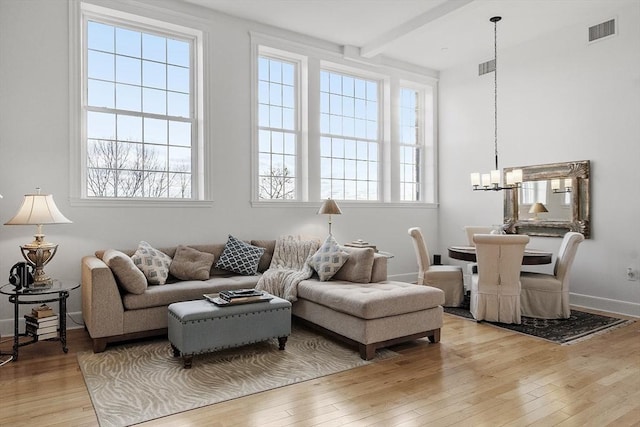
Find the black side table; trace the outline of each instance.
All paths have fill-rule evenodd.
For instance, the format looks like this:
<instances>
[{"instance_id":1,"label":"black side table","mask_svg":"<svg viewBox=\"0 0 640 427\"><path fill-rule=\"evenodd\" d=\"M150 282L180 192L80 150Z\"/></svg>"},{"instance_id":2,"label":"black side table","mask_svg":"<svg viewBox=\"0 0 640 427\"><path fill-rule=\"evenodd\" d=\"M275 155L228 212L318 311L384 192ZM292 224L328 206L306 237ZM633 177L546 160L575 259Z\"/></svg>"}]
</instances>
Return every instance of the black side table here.
<instances>
[{"instance_id":1,"label":"black side table","mask_svg":"<svg viewBox=\"0 0 640 427\"><path fill-rule=\"evenodd\" d=\"M30 336L25 332L19 334L19 306L26 304L42 304L57 301L59 306L59 332L58 337L47 340L52 341L58 340L61 342L63 351L67 354L68 350L66 343L66 319L67 311L66 302L70 291L80 287L80 283L69 281L54 280L52 286L45 289L31 288L23 288L17 291L14 285L10 284L5 285L0 288L0 294L8 295L10 303L14 304L14 335L12 355L14 363L18 358L18 351L19 347L39 342L36 336L30 341L20 343L18 339L22 336Z\"/></svg>"}]
</instances>

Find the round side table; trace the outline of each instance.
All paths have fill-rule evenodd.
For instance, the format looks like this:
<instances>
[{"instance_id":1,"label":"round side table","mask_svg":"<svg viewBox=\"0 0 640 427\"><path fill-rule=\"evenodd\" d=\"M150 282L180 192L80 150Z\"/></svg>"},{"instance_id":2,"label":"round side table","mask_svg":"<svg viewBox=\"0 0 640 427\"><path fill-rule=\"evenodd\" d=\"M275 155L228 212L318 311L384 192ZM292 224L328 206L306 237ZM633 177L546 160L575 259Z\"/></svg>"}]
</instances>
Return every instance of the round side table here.
<instances>
[{"instance_id":1,"label":"round side table","mask_svg":"<svg viewBox=\"0 0 640 427\"><path fill-rule=\"evenodd\" d=\"M67 311L66 302L70 292L71 291L80 287L78 282L59 280L53 280L53 284L45 288L23 288L16 290L14 285L8 283L0 288L0 293L8 296L9 302L14 305L14 334L12 354L14 363L18 358L18 349L23 346L32 344L38 342L37 336L28 335L25 328L25 333L19 333L19 306L27 304L43 304L53 302L58 302L59 314L59 335L46 341L53 341L57 340L61 342L63 351L68 352L66 341L66 319ZM31 337L32 341L20 342L19 337Z\"/></svg>"}]
</instances>

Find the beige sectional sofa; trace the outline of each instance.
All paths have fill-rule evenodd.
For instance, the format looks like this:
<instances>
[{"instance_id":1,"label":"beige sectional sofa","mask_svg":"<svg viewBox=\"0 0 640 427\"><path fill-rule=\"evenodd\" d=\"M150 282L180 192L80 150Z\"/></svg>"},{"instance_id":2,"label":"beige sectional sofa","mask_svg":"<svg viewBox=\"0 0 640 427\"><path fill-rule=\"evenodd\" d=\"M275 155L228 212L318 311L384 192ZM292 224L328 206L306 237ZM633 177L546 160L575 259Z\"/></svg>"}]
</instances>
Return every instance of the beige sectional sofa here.
<instances>
[{"instance_id":1,"label":"beige sectional sofa","mask_svg":"<svg viewBox=\"0 0 640 427\"><path fill-rule=\"evenodd\" d=\"M307 323L346 341L358 345L363 359L373 358L376 349L421 337L428 337L433 342L439 342L444 294L439 289L399 282L387 281L387 258L376 253L372 260L362 265L362 257L353 255L331 281L321 282L315 276L300 283L298 287L298 300L293 303L292 313ZM144 292L137 294L127 291L127 287L103 260L104 251L82 258L82 306L85 325L93 341L93 352L104 351L108 343L166 334L167 330L167 306L173 302L201 299L203 294L229 289L251 288L257 284L261 273L269 268L276 240L251 240L251 244L265 249L258 266L258 275L240 275L216 268L214 262L207 280L180 280L170 277L165 285L147 285ZM218 260L226 244L188 245L198 251L212 254ZM170 257L174 257L177 247L158 249ZM128 256L134 255L135 249L121 251Z\"/></svg>"}]
</instances>

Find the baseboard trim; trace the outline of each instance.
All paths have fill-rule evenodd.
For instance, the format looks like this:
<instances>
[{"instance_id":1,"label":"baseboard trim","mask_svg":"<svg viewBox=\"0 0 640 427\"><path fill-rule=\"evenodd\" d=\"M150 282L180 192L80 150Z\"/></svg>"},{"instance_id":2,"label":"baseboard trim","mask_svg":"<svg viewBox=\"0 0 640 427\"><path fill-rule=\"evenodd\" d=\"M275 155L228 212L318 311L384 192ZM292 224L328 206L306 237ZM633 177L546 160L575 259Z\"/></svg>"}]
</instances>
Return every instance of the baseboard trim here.
<instances>
[{"instance_id":1,"label":"baseboard trim","mask_svg":"<svg viewBox=\"0 0 640 427\"><path fill-rule=\"evenodd\" d=\"M580 307L607 312L610 313L636 317L640 317L640 304L630 302L579 294L574 293L570 293L570 300L571 306Z\"/></svg>"}]
</instances>

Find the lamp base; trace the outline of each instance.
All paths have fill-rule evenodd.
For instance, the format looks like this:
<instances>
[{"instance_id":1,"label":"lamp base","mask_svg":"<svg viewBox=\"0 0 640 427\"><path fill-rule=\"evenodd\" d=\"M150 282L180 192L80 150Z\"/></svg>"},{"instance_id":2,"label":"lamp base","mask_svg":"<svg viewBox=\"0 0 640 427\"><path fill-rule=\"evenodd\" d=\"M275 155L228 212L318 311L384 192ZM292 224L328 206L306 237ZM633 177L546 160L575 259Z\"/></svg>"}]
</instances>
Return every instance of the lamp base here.
<instances>
[{"instance_id":1,"label":"lamp base","mask_svg":"<svg viewBox=\"0 0 640 427\"><path fill-rule=\"evenodd\" d=\"M57 251L58 245L40 240L21 246L23 258L34 268L34 273L33 282L27 287L31 289L44 289L51 286L53 284L53 280L44 272L44 267L54 256Z\"/></svg>"}]
</instances>

